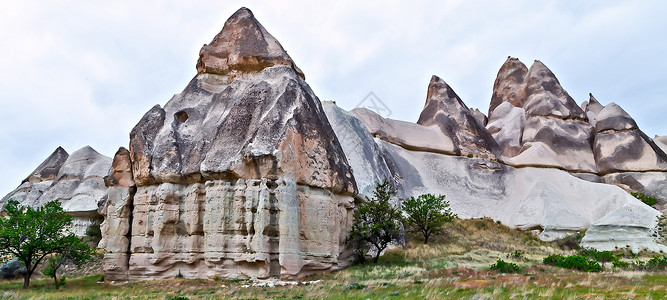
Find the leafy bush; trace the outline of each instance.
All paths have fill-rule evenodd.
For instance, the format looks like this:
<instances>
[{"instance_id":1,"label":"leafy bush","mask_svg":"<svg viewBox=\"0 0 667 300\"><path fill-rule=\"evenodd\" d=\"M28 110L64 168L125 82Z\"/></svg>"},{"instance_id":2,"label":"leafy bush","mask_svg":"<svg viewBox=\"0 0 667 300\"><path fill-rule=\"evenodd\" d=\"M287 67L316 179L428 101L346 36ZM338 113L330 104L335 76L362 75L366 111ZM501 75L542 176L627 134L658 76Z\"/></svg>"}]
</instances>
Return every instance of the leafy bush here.
<instances>
[{"instance_id":1,"label":"leafy bush","mask_svg":"<svg viewBox=\"0 0 667 300\"><path fill-rule=\"evenodd\" d=\"M628 268L630 264L628 262L622 261L618 259L614 261L612 261L612 265L615 267L620 268L624 268L622 269Z\"/></svg>"},{"instance_id":2,"label":"leafy bush","mask_svg":"<svg viewBox=\"0 0 667 300\"><path fill-rule=\"evenodd\" d=\"M357 282L349 284L344 288L347 290L356 290L363 289L367 286L366 285L359 283L355 283Z\"/></svg>"},{"instance_id":3,"label":"leafy bush","mask_svg":"<svg viewBox=\"0 0 667 300\"><path fill-rule=\"evenodd\" d=\"M411 197L402 203L402 209L407 216L406 221L409 229L415 232L420 232L424 237L424 244L427 244L431 234L436 233L442 230L442 226L446 223L451 222L457 218L456 214L452 212L449 202L444 200L446 196L442 195L436 196L432 194L423 194L416 198Z\"/></svg>"},{"instance_id":4,"label":"leafy bush","mask_svg":"<svg viewBox=\"0 0 667 300\"><path fill-rule=\"evenodd\" d=\"M634 192L630 194L644 203L652 207L653 206L657 203L659 199L656 198L649 195L644 194L642 193Z\"/></svg>"},{"instance_id":5,"label":"leafy bush","mask_svg":"<svg viewBox=\"0 0 667 300\"><path fill-rule=\"evenodd\" d=\"M99 224L95 224L88 227L85 232L85 236L87 236L93 238L94 240L98 240L102 238L101 228Z\"/></svg>"},{"instance_id":6,"label":"leafy bush","mask_svg":"<svg viewBox=\"0 0 667 300\"><path fill-rule=\"evenodd\" d=\"M353 245L359 261L363 262L369 250L373 247L375 251L374 263L377 262L382 251L386 249L389 244L393 242L398 242L402 235L402 217L400 211L392 205L391 200L395 196L396 191L390 183L385 181L384 183L377 185L372 198L368 198L358 206L354 214L355 220L349 235L348 239Z\"/></svg>"},{"instance_id":7,"label":"leafy bush","mask_svg":"<svg viewBox=\"0 0 667 300\"><path fill-rule=\"evenodd\" d=\"M589 249L585 249L581 250L579 254L582 256L591 258L597 261L602 263L604 267L604 263L617 261L620 259L614 255L613 252L609 251L599 251L593 248L587 248Z\"/></svg>"},{"instance_id":8,"label":"leafy bush","mask_svg":"<svg viewBox=\"0 0 667 300\"><path fill-rule=\"evenodd\" d=\"M492 270L496 270L502 273L520 273L523 269L516 264L510 262L506 262L501 259L498 259L496 263L491 265L490 267Z\"/></svg>"},{"instance_id":9,"label":"leafy bush","mask_svg":"<svg viewBox=\"0 0 667 300\"><path fill-rule=\"evenodd\" d=\"M524 260L525 258L525 251L521 250L516 250L509 254L508 253L508 257L517 260Z\"/></svg>"},{"instance_id":10,"label":"leafy bush","mask_svg":"<svg viewBox=\"0 0 667 300\"><path fill-rule=\"evenodd\" d=\"M551 255L543 259L543 263L548 265L552 265L564 268L577 270L589 272L598 272L602 270L601 265L597 261L578 255L572 255L565 257L561 255L555 254L556 255Z\"/></svg>"},{"instance_id":11,"label":"leafy bush","mask_svg":"<svg viewBox=\"0 0 667 300\"><path fill-rule=\"evenodd\" d=\"M565 259L566 258L562 255L558 254L554 254L548 256L543 259L543 263L547 265L550 265L559 266Z\"/></svg>"},{"instance_id":12,"label":"leafy bush","mask_svg":"<svg viewBox=\"0 0 667 300\"><path fill-rule=\"evenodd\" d=\"M656 271L667 270L667 256L662 255L664 256L655 256L647 261L643 262L641 261L637 261L633 262L633 267L636 269L648 271Z\"/></svg>"},{"instance_id":13,"label":"leafy bush","mask_svg":"<svg viewBox=\"0 0 667 300\"><path fill-rule=\"evenodd\" d=\"M556 243L559 247L560 248L564 250L577 250L581 247L579 245L584 236L584 232L577 232L576 234L570 235L555 241Z\"/></svg>"}]
</instances>

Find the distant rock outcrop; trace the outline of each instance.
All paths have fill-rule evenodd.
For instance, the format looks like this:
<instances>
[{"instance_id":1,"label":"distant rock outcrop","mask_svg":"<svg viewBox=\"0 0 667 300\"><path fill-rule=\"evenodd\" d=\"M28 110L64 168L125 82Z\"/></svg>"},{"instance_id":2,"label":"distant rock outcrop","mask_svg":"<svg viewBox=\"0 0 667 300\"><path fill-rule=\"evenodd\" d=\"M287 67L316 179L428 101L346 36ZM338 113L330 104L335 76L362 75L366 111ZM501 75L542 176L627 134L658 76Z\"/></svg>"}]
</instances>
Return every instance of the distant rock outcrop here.
<instances>
[{"instance_id":1,"label":"distant rock outcrop","mask_svg":"<svg viewBox=\"0 0 667 300\"><path fill-rule=\"evenodd\" d=\"M634 249L648 248L656 251L667 250L664 246L650 242L653 228L658 222L654 217L658 212L645 205L618 187L585 181L575 177L562 170L552 168L514 167L487 159L463 157L408 144L412 142L421 143L424 138L404 139L389 139L376 134L374 140L365 139L356 147L343 147L348 157L359 156L361 149L377 149L382 165L390 169L392 182L398 189L399 197L404 198L430 193L446 195L456 213L463 218L490 217L512 227L528 230L539 230L541 238L550 241L585 229L608 214L626 206L637 212L650 217L636 224L632 218L615 224L615 230L622 232L612 241L606 240L605 247L612 244L622 248L629 244ZM411 128L403 122L384 118L365 109L356 109L352 112L369 128L377 128L380 123L385 128ZM338 136L366 135L358 130L353 133L339 122L331 122ZM410 136L425 137L432 127L412 124ZM361 169L369 163L360 164L357 160L349 160L353 170ZM336 108L326 108L330 120L337 117L332 113ZM642 239L641 245L631 243L635 239ZM395 129L394 134L403 131Z\"/></svg>"},{"instance_id":2,"label":"distant rock outcrop","mask_svg":"<svg viewBox=\"0 0 667 300\"><path fill-rule=\"evenodd\" d=\"M326 117L319 100L302 78L302 74L279 44L257 21L249 10L242 8L231 17L211 44L202 48L197 75L182 93L175 95L163 108L156 106L147 112L131 133L129 154L122 150L116 155L110 186L104 227L105 274L111 280L134 280L170 278L180 273L186 277L236 277L265 278L271 276L290 278L316 271L337 269L348 264L350 256L346 251L345 241L351 219L357 187L343 150ZM135 187L130 180L121 180L128 171L128 157L131 164Z\"/></svg>"},{"instance_id":3,"label":"distant rock outcrop","mask_svg":"<svg viewBox=\"0 0 667 300\"><path fill-rule=\"evenodd\" d=\"M102 218L97 212L98 202L103 200L106 194L106 189L103 178L106 174L111 164L111 158L101 155L91 147L86 146L69 155L63 148L59 147L22 182L20 186L0 200L0 209L10 200L15 200L24 205L38 207L52 200L59 200L63 208L67 213L73 216L73 226L72 231L79 236L84 236L87 229L93 225L98 225L102 222Z\"/></svg>"},{"instance_id":4,"label":"distant rock outcrop","mask_svg":"<svg viewBox=\"0 0 667 300\"><path fill-rule=\"evenodd\" d=\"M538 60L529 69L517 59L509 57L501 68L496 79L487 128L500 145L504 154L503 161L514 166L553 167L575 172L598 173L591 145L593 137L592 128L585 113L562 87L551 71Z\"/></svg>"}]
</instances>

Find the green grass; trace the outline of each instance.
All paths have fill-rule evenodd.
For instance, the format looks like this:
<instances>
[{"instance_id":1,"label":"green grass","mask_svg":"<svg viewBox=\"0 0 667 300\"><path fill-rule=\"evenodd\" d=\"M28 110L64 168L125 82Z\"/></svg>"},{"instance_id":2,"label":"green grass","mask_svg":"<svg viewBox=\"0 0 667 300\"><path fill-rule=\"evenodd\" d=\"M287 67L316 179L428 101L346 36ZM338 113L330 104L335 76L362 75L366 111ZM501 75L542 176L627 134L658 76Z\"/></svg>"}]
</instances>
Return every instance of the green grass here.
<instances>
[{"instance_id":1,"label":"green grass","mask_svg":"<svg viewBox=\"0 0 667 300\"><path fill-rule=\"evenodd\" d=\"M557 244L542 242L524 232L512 230L488 220L460 220L450 225L450 231L435 238L433 244L424 245L419 241L408 243L406 248L392 249L382 256L378 264L355 265L339 271L305 277L303 281L322 280L315 284L275 287L243 287L252 284L249 280L235 280L173 279L154 281L134 282L123 284L98 283L99 275L83 277L68 276L67 284L59 290L54 289L52 280L36 278L32 280L30 289L22 290L22 280L10 281L0 281L0 299L5 292L17 299L295 299L452 299L485 298L498 299L521 298L591 299L600 298L623 299L635 298L648 299L662 299L667 297L667 271L654 272L617 269L608 264L601 272L589 273L543 265L542 260L550 254L573 255L577 252L561 249ZM500 259L511 260L523 268L520 273L502 273L488 268ZM648 254L631 259L646 261L652 257Z\"/></svg>"}]
</instances>

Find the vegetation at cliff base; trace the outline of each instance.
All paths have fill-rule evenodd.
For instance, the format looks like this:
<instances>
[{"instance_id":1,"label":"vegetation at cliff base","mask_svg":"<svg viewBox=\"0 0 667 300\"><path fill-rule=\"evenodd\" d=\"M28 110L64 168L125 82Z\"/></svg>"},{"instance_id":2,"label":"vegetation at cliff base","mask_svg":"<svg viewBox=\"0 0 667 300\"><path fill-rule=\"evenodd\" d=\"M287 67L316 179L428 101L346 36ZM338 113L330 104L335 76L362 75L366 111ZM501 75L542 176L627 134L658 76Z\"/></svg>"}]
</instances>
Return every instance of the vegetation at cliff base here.
<instances>
[{"instance_id":1,"label":"vegetation at cliff base","mask_svg":"<svg viewBox=\"0 0 667 300\"><path fill-rule=\"evenodd\" d=\"M406 216L405 221L408 229L422 234L424 238L424 244L427 244L430 236L434 234L442 231L443 225L456 219L457 215L451 211L449 202L445 200L445 195L424 194L417 197L411 197L402 202L402 209Z\"/></svg>"},{"instance_id":2,"label":"vegetation at cliff base","mask_svg":"<svg viewBox=\"0 0 667 300\"><path fill-rule=\"evenodd\" d=\"M588 258L597 257L604 260L609 254L595 254L590 250L577 250L561 249L558 243L541 241L532 233L509 228L490 219L458 219L443 225L443 231L432 236L427 244L423 244L421 233L407 233L405 247L389 248L376 264L358 264L330 273L322 273L305 276L292 284L280 284L276 281L241 279L190 279L174 278L162 280L134 282L100 282L102 274L83 276L67 273L67 287L57 290L49 277L34 278L30 289L23 290L21 281L0 281L0 297L23 299L256 299L504 299L510 298L583 299L633 299L664 299L667 295L667 271L659 269L667 263L667 258L653 253L634 253L625 248L610 252L619 262L628 263L627 268L616 267L609 263L599 272L587 272L543 264L543 258L557 253L564 257L575 255ZM505 273L489 267L494 264L499 265L498 260L503 260L504 270L514 269L519 272ZM88 264L102 264L98 258Z\"/></svg>"},{"instance_id":3,"label":"vegetation at cliff base","mask_svg":"<svg viewBox=\"0 0 667 300\"><path fill-rule=\"evenodd\" d=\"M61 285L56 276L58 268L68 259L74 259L83 263L90 257L92 250L83 240L75 236L69 229L72 224L72 217L65 213L58 201L47 202L43 206L36 208L21 205L16 201L9 201L3 210L7 213L7 218L0 218L0 257L17 258L25 266L27 271L24 277L23 288L28 288L33 274L42 261L52 256L52 260L49 264L47 275L53 277L56 287Z\"/></svg>"}]
</instances>

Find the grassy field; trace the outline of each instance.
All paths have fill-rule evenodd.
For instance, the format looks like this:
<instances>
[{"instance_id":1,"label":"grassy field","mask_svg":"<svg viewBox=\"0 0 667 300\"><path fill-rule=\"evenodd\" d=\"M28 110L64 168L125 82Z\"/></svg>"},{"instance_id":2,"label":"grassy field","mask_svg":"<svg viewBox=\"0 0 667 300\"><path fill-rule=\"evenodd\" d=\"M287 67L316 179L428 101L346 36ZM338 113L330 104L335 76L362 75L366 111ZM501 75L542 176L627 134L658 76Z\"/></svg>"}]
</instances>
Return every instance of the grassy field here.
<instances>
[{"instance_id":1,"label":"grassy field","mask_svg":"<svg viewBox=\"0 0 667 300\"><path fill-rule=\"evenodd\" d=\"M431 245L420 245L416 239L404 248L392 249L380 259L378 264L357 265L333 273L313 275L303 278L301 284L278 286L281 282L242 280L218 280L175 279L117 284L98 282L101 275L70 278L61 290L54 290L52 281L45 279L34 279L29 290L21 289L22 281L0 282L0 298L35 299L218 299L225 298L248 299L495 299L529 298L588 299L667 299L667 272L642 272L617 269L607 264L603 272L587 273L542 265L542 258L552 253L571 254L576 251L566 249L571 242L548 243L540 241L529 233L513 230L488 220L460 220L447 226L448 234L437 237ZM516 274L504 274L490 270L489 266L499 259L515 263L525 268Z\"/></svg>"}]
</instances>

